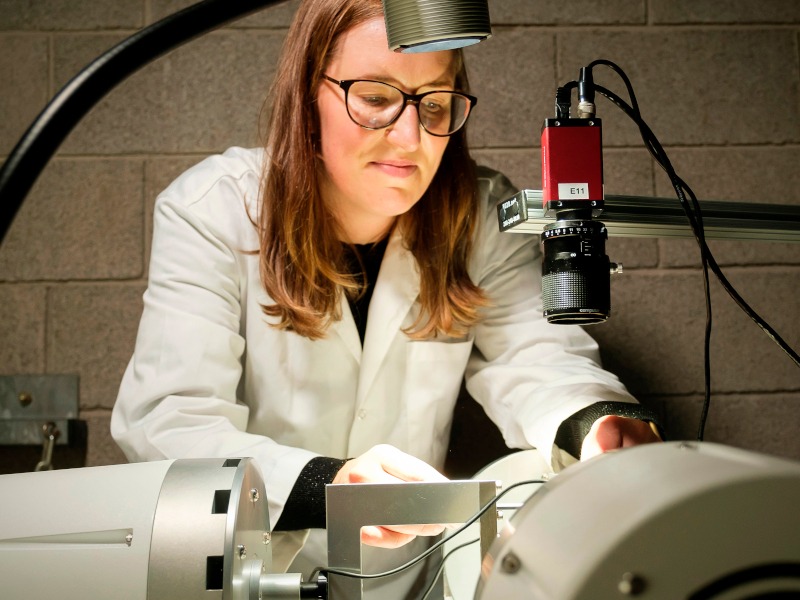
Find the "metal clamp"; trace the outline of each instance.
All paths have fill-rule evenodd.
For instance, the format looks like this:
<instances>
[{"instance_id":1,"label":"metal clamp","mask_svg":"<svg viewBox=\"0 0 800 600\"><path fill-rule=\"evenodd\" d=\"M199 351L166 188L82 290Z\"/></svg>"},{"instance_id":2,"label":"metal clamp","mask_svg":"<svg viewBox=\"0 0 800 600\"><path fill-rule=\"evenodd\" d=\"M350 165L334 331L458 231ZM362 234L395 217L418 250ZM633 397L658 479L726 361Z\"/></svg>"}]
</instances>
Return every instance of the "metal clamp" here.
<instances>
[{"instance_id":1,"label":"metal clamp","mask_svg":"<svg viewBox=\"0 0 800 600\"><path fill-rule=\"evenodd\" d=\"M66 375L14 375L0 376L0 404L3 408L0 418L0 445L38 445L42 439L42 424L53 423L60 432L57 442L59 446L72 443L69 422L79 418L79 386L78 375Z\"/></svg>"},{"instance_id":2,"label":"metal clamp","mask_svg":"<svg viewBox=\"0 0 800 600\"><path fill-rule=\"evenodd\" d=\"M34 472L53 470L52 457L56 440L60 436L60 432L55 423L49 422L42 425L42 431L44 439L41 459L35 467Z\"/></svg>"}]
</instances>

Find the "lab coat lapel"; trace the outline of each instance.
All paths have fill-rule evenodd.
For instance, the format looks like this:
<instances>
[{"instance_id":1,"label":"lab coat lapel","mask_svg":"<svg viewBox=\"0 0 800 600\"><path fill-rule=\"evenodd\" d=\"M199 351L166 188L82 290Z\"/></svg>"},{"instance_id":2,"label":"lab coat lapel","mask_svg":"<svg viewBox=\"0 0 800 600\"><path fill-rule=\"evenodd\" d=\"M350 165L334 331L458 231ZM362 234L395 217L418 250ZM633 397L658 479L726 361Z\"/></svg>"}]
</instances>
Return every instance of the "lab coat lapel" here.
<instances>
[{"instance_id":1,"label":"lab coat lapel","mask_svg":"<svg viewBox=\"0 0 800 600\"><path fill-rule=\"evenodd\" d=\"M420 284L416 261L411 252L404 247L401 232L396 228L389 241L370 303L361 364L358 393L358 406L362 405L365 400L391 344L395 338L419 293Z\"/></svg>"},{"instance_id":2,"label":"lab coat lapel","mask_svg":"<svg viewBox=\"0 0 800 600\"><path fill-rule=\"evenodd\" d=\"M331 328L335 334L339 336L345 346L355 359L357 363L361 362L362 349L356 324L346 297L343 290L341 291L339 300L342 312L342 318L332 324Z\"/></svg>"}]
</instances>

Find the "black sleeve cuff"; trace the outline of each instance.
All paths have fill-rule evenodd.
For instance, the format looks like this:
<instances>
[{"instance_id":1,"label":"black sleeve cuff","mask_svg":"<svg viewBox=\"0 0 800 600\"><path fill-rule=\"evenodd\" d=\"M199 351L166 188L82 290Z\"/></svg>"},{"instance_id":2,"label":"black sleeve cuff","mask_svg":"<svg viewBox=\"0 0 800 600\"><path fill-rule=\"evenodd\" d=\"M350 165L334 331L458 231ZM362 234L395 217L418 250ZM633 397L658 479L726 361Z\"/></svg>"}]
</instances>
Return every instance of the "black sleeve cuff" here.
<instances>
[{"instance_id":1,"label":"black sleeve cuff","mask_svg":"<svg viewBox=\"0 0 800 600\"><path fill-rule=\"evenodd\" d=\"M598 402L578 411L562 422L556 434L555 443L558 447L575 457L580 458L582 443L594 423L598 418L608 415L613 415L641 420L655 425L662 440L666 440L663 429L655 412L639 404L619 402Z\"/></svg>"},{"instance_id":2,"label":"black sleeve cuff","mask_svg":"<svg viewBox=\"0 0 800 600\"><path fill-rule=\"evenodd\" d=\"M325 457L316 457L309 461L299 475L287 499L283 512L274 527L275 531L287 531L326 527L326 512L325 489L326 484L332 483L335 476L348 460Z\"/></svg>"}]
</instances>

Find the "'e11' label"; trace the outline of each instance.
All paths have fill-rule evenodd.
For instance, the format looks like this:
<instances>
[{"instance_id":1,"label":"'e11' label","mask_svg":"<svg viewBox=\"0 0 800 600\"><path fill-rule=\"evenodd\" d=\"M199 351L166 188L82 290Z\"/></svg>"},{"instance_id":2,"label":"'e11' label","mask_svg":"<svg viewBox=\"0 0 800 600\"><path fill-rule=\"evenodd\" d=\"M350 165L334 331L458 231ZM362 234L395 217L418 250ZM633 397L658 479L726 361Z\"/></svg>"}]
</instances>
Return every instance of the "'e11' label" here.
<instances>
[{"instance_id":1,"label":"'e11' label","mask_svg":"<svg viewBox=\"0 0 800 600\"><path fill-rule=\"evenodd\" d=\"M589 200L589 187L588 183L558 183L558 200L568 200L572 199L577 200Z\"/></svg>"}]
</instances>

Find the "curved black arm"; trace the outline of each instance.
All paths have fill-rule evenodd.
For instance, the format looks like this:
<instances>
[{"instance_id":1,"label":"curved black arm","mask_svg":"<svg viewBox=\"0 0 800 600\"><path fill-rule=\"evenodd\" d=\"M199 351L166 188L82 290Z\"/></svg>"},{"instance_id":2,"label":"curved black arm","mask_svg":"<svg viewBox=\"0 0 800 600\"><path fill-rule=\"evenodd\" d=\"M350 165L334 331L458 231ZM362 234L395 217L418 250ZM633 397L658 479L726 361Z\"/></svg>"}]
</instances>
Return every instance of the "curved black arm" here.
<instances>
[{"instance_id":1,"label":"curved black arm","mask_svg":"<svg viewBox=\"0 0 800 600\"><path fill-rule=\"evenodd\" d=\"M281 3L286 0L204 0L147 27L127 38L97 58L66 84L42 111L17 144L0 170L0 242L3 240L26 196L44 167L73 128L109 91L139 69L180 45L232 21L269 6Z\"/></svg>"}]
</instances>

